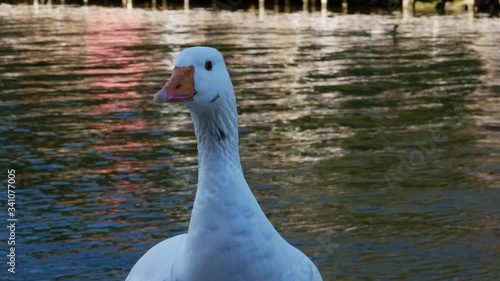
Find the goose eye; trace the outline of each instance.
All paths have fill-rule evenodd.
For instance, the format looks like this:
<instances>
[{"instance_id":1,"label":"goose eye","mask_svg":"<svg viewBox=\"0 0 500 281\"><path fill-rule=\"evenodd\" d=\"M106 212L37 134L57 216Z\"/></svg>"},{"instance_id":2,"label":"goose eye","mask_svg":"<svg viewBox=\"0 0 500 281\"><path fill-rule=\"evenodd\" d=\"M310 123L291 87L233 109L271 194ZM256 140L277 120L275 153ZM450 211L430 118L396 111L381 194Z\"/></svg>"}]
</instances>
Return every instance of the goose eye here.
<instances>
[{"instance_id":1,"label":"goose eye","mask_svg":"<svg viewBox=\"0 0 500 281\"><path fill-rule=\"evenodd\" d=\"M207 62L206 60L204 67L207 71L211 71L212 69L212 62L208 60Z\"/></svg>"}]
</instances>

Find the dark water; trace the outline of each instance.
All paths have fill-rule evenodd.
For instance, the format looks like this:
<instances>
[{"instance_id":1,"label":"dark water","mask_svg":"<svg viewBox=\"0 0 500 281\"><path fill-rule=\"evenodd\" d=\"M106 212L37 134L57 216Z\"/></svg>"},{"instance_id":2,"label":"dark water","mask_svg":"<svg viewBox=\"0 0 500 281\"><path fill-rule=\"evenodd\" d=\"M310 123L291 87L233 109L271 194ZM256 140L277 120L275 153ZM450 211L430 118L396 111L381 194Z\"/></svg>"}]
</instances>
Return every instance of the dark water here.
<instances>
[{"instance_id":1,"label":"dark water","mask_svg":"<svg viewBox=\"0 0 500 281\"><path fill-rule=\"evenodd\" d=\"M1 6L0 11L0 124L2 183L7 180L7 169L16 169L17 246L16 275L6 273L7 231L2 227L2 275L14 280L123 280L137 259L155 243L187 230L196 184L197 171L196 144L188 111L179 105L153 105L153 95L168 78L176 52L193 45L210 45L223 51L234 82L239 104L242 161L248 182L270 220L287 239L313 258L326 280L499 280L500 157L500 21L463 15L417 18L396 16L311 14L299 13L273 15L271 11L214 12L201 9L161 12L90 7ZM397 36L369 35L367 29L388 27L398 22L401 30ZM8 207L0 211L5 222ZM6 191L1 198L6 206Z\"/></svg>"}]
</instances>

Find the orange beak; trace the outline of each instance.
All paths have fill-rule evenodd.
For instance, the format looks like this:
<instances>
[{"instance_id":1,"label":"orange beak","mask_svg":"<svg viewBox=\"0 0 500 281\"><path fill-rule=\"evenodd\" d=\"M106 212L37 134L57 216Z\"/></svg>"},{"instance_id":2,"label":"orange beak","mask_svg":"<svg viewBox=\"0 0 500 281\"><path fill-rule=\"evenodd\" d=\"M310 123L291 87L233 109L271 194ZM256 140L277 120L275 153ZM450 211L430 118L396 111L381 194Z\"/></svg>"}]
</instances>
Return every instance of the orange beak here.
<instances>
[{"instance_id":1,"label":"orange beak","mask_svg":"<svg viewBox=\"0 0 500 281\"><path fill-rule=\"evenodd\" d=\"M188 67L174 67L172 75L170 79L160 91L155 94L154 101L158 103L173 102L178 102L193 101L193 98L196 93L194 86L194 69L193 65Z\"/></svg>"}]
</instances>

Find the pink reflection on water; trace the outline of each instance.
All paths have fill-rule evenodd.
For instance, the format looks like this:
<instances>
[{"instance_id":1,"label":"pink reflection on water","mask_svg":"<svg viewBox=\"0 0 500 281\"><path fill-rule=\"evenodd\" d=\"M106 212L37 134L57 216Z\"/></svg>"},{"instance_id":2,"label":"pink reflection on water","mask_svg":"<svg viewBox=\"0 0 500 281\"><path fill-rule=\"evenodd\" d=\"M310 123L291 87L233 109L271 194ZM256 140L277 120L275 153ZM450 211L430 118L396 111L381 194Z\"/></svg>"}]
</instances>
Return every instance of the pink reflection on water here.
<instances>
[{"instance_id":1,"label":"pink reflection on water","mask_svg":"<svg viewBox=\"0 0 500 281\"><path fill-rule=\"evenodd\" d=\"M88 29L84 38L87 53L85 64L87 68L86 73L92 76L93 99L102 101L92 107L92 116L102 116L119 115L120 111L125 114L136 109L142 101L135 89L140 83L145 72L149 69L140 59L138 52L133 50L143 42L140 36L141 24L140 15L132 11L112 13L108 11L99 9L91 9L89 13ZM129 131L139 131L145 129L145 121L141 118L120 118L103 120L94 123L95 129L107 137L96 142L94 146L95 150L112 156L116 154L121 155L143 149L144 143L129 140L125 137L116 137L119 133ZM91 173L98 174L114 175L124 170L128 174L138 169L137 161L133 160L122 161L119 157L111 157L115 160L108 165L96 168ZM115 206L121 203L125 198L123 189L101 194L97 201L101 204ZM127 189L140 190L136 183L131 183L127 177L111 184Z\"/></svg>"}]
</instances>

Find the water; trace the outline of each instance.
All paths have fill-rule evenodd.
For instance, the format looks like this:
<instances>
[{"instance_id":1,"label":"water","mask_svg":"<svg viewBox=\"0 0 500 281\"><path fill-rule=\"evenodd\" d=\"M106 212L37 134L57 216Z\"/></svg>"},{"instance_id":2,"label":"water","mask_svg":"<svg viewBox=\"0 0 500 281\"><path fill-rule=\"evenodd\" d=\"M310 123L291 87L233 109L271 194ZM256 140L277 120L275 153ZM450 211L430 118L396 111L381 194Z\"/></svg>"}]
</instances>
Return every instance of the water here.
<instances>
[{"instance_id":1,"label":"water","mask_svg":"<svg viewBox=\"0 0 500 281\"><path fill-rule=\"evenodd\" d=\"M17 275L4 275L15 280L124 280L135 261L153 245L187 229L196 186L197 169L195 137L187 110L179 105L155 105L151 98L169 77L174 55L189 45L210 45L223 51L236 89L239 107L242 163L249 183L260 204L278 231L312 258L326 280L494 280L500 279L499 227L500 147L500 33L499 19L461 15L411 17L312 13L275 14L271 11L216 12L203 9L168 12L91 7L0 6L1 136L0 159L5 180L7 168L17 170ZM400 27L398 36L369 35L369 28L390 27L397 22ZM0 247L5 258L8 245ZM8 270L3 257L2 270ZM2 241L8 237L4 227ZM3 206L2 219L8 214Z\"/></svg>"}]
</instances>

